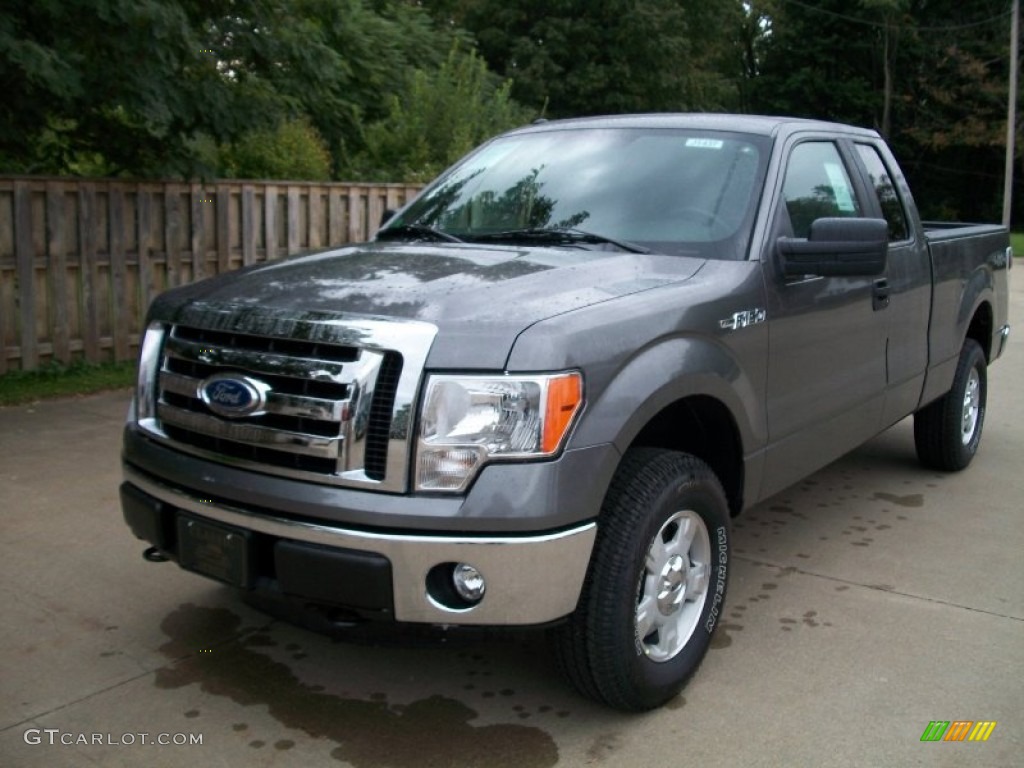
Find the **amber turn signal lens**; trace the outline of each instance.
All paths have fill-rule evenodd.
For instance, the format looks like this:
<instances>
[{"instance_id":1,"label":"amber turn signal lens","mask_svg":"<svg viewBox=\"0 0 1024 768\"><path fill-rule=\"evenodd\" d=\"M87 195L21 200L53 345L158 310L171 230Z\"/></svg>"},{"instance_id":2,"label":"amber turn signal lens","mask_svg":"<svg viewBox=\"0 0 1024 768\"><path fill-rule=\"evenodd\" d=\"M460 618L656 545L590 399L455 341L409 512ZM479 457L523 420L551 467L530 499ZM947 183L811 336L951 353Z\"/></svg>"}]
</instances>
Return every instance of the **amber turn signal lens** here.
<instances>
[{"instance_id":1,"label":"amber turn signal lens","mask_svg":"<svg viewBox=\"0 0 1024 768\"><path fill-rule=\"evenodd\" d=\"M542 452L546 454L555 453L564 437L566 432L582 402L582 379L580 373L572 373L553 378L548 382L548 386L542 442Z\"/></svg>"}]
</instances>

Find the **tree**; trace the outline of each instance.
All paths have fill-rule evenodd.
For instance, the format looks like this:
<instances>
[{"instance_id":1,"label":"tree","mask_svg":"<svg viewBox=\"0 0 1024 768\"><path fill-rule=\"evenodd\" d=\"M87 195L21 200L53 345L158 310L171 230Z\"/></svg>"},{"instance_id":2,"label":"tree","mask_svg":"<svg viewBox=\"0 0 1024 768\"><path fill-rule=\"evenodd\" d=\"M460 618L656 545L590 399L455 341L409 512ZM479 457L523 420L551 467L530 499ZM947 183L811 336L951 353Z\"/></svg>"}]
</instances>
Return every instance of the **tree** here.
<instances>
[{"instance_id":1,"label":"tree","mask_svg":"<svg viewBox=\"0 0 1024 768\"><path fill-rule=\"evenodd\" d=\"M226 12L232 4L226 0L159 2L155 0L40 0L6 7L0 15L0 87L5 97L0 103L0 167L11 172L64 172L79 154L98 154L109 172L129 171L158 174L190 171L194 157L189 144L200 131L219 139L239 134L249 126L266 124L283 106L283 97L258 79L221 73L207 33L219 8Z\"/></svg>"},{"instance_id":2,"label":"tree","mask_svg":"<svg viewBox=\"0 0 1024 768\"><path fill-rule=\"evenodd\" d=\"M527 121L531 113L510 99L510 82L500 82L476 53L454 44L441 68L433 69L415 69L407 77L404 90L387 99L388 111L386 116L370 125L365 132L365 150L352 159L348 172L356 177L384 180L427 181L485 139Z\"/></svg>"},{"instance_id":3,"label":"tree","mask_svg":"<svg viewBox=\"0 0 1024 768\"><path fill-rule=\"evenodd\" d=\"M1004 143L1009 4L1003 0L979 0L968 4L952 0L860 0L856 3L822 0L813 4L792 0L769 0L764 34L757 44L757 61L746 89L756 111L839 120L876 128L889 139L917 195L917 203L928 218L998 219L1001 201L1002 149Z\"/></svg>"},{"instance_id":4,"label":"tree","mask_svg":"<svg viewBox=\"0 0 1024 768\"><path fill-rule=\"evenodd\" d=\"M699 0L685 3L675 0L436 0L424 3L438 18L465 27L476 38L481 53L493 70L513 81L512 97L553 117L645 111L724 109L736 103L738 68L733 68L733 28L742 19L742 2Z\"/></svg>"},{"instance_id":5,"label":"tree","mask_svg":"<svg viewBox=\"0 0 1024 768\"><path fill-rule=\"evenodd\" d=\"M409 3L366 0L36 0L0 9L0 172L61 173L84 167L107 174L186 175L214 172L199 147L231 144L306 114L336 158L361 147L363 122L385 116L389 95L402 87L404 72L414 64L427 69L440 65L456 31L436 28L426 12Z\"/></svg>"}]
</instances>

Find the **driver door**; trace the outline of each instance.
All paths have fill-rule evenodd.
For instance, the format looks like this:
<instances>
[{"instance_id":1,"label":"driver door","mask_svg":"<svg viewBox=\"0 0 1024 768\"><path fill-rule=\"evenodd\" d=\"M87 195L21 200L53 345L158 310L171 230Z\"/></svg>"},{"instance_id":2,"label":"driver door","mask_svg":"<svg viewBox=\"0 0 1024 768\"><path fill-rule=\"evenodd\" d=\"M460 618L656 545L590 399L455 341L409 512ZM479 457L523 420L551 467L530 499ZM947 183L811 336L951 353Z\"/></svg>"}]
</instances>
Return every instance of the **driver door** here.
<instances>
[{"instance_id":1,"label":"driver door","mask_svg":"<svg viewBox=\"0 0 1024 768\"><path fill-rule=\"evenodd\" d=\"M806 139L790 145L783 184L774 218L775 228L764 257L769 329L769 356L766 398L766 410L769 441L766 455L764 496L778 491L849 451L879 431L886 386L887 315L884 303L876 299L884 285L884 276L816 276L784 277L774 249L778 236L808 238L813 220L824 217L870 217L860 174L851 172L846 148L833 140Z\"/></svg>"}]
</instances>

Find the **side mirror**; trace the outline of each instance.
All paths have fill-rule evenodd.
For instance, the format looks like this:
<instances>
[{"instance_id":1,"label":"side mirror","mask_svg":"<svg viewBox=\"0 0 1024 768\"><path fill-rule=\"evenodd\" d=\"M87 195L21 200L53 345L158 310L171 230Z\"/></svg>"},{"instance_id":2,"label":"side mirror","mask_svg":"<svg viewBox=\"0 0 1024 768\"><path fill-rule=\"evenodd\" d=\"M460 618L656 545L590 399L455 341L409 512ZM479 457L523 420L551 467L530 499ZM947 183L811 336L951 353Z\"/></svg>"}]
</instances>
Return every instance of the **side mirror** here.
<instances>
[{"instance_id":1,"label":"side mirror","mask_svg":"<svg viewBox=\"0 0 1024 768\"><path fill-rule=\"evenodd\" d=\"M397 213L396 209L386 208L382 213L379 223L379 228L383 228L386 223Z\"/></svg>"},{"instance_id":2,"label":"side mirror","mask_svg":"<svg viewBox=\"0 0 1024 768\"><path fill-rule=\"evenodd\" d=\"M812 222L808 239L782 237L777 242L777 252L784 277L821 276L875 276L885 271L888 246L888 223L883 219L861 218L820 218Z\"/></svg>"}]
</instances>

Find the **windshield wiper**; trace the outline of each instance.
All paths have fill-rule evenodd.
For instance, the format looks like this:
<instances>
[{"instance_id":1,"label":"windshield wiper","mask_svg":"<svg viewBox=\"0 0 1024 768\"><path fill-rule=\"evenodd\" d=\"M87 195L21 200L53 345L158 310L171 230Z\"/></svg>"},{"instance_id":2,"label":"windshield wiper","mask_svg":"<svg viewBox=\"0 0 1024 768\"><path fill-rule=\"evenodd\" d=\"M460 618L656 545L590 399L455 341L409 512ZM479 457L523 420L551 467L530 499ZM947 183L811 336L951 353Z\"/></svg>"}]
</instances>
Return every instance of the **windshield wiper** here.
<instances>
[{"instance_id":1,"label":"windshield wiper","mask_svg":"<svg viewBox=\"0 0 1024 768\"><path fill-rule=\"evenodd\" d=\"M473 241L486 242L505 242L528 241L574 244L578 243L607 244L613 245L625 251L643 254L651 254L651 250L634 243L575 228L528 228L486 233L474 233L470 236Z\"/></svg>"},{"instance_id":2,"label":"windshield wiper","mask_svg":"<svg viewBox=\"0 0 1024 768\"><path fill-rule=\"evenodd\" d=\"M440 241L458 243L465 241L453 235L430 226L415 224L400 224L380 230L376 235L375 240L400 239L406 237L411 237L419 239L430 239Z\"/></svg>"}]
</instances>

